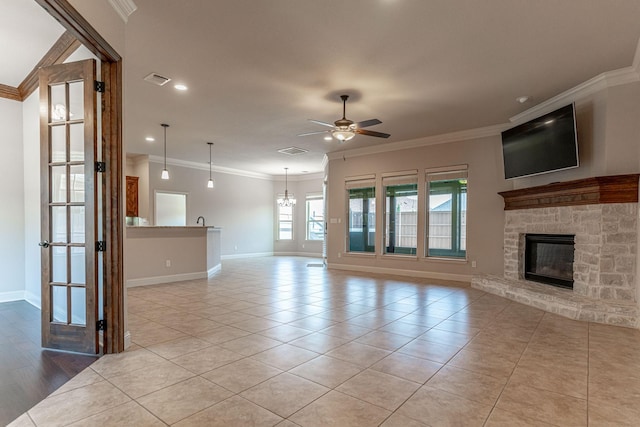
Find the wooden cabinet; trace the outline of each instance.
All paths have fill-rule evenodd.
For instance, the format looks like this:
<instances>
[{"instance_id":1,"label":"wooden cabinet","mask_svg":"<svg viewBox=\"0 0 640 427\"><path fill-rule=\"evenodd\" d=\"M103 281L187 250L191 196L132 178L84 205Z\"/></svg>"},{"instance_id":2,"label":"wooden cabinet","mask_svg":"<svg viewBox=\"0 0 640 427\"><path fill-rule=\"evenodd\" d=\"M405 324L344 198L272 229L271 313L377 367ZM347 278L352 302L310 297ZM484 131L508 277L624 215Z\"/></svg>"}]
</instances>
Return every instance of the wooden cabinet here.
<instances>
[{"instance_id":1,"label":"wooden cabinet","mask_svg":"<svg viewBox=\"0 0 640 427\"><path fill-rule=\"evenodd\" d=\"M126 176L126 217L138 217L138 183L139 177L133 176Z\"/></svg>"}]
</instances>

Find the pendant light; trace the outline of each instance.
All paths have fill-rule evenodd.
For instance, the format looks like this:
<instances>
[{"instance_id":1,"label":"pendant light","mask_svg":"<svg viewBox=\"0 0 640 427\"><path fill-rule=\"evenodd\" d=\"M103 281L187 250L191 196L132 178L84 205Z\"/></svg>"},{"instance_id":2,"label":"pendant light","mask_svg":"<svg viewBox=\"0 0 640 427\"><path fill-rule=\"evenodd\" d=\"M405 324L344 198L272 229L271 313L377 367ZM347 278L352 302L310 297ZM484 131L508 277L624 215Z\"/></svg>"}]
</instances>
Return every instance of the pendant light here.
<instances>
[{"instance_id":1,"label":"pendant light","mask_svg":"<svg viewBox=\"0 0 640 427\"><path fill-rule=\"evenodd\" d=\"M291 197L290 199L288 192L288 182L287 178L288 176L287 171L288 173L288 168L284 168L285 170L285 189L284 198L279 198L278 200L278 204L282 207L291 207L295 205L296 204L296 200L292 193Z\"/></svg>"},{"instance_id":2,"label":"pendant light","mask_svg":"<svg viewBox=\"0 0 640 427\"><path fill-rule=\"evenodd\" d=\"M169 126L168 124L161 124L161 125L164 129L164 167L161 174L161 179L166 180L170 179L169 178L169 173L167 169L166 162L167 157L166 152L166 131Z\"/></svg>"},{"instance_id":3,"label":"pendant light","mask_svg":"<svg viewBox=\"0 0 640 427\"><path fill-rule=\"evenodd\" d=\"M214 188L215 186L215 182L212 178L212 150L213 142L206 142L209 146L209 179L207 185L208 188Z\"/></svg>"}]
</instances>

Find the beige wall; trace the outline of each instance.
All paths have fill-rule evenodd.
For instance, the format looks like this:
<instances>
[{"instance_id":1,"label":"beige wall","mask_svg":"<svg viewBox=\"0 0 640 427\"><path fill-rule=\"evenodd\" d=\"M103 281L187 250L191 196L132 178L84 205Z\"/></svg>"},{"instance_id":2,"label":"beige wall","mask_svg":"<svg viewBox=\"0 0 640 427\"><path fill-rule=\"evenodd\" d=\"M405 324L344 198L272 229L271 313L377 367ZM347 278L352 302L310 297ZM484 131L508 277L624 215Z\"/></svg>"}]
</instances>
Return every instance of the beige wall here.
<instances>
[{"instance_id":1,"label":"beige wall","mask_svg":"<svg viewBox=\"0 0 640 427\"><path fill-rule=\"evenodd\" d=\"M318 177L310 177L300 176L289 177L288 184L289 194L295 195L296 199L296 205L294 209L294 229L293 240L289 241L277 241L277 224L274 222L274 253L277 254L298 254L308 256L320 257L322 254L322 241L310 241L306 240L306 196L309 194L322 194L323 179ZM285 189L285 184L284 179L274 182L273 204L274 208L274 220L276 220L277 208L275 201L279 195L283 194Z\"/></svg>"},{"instance_id":2,"label":"beige wall","mask_svg":"<svg viewBox=\"0 0 640 427\"><path fill-rule=\"evenodd\" d=\"M383 269L401 271L428 272L435 276L463 279L479 270L497 272L502 270L503 261L501 256L489 256L502 251L503 214L501 197L496 192L509 188L502 176L500 141L498 136L482 139L435 145L418 148L358 157L345 156L346 160L340 159L330 161L328 165L329 174L328 185L329 224L328 235L328 264L334 267L348 266L365 267L372 271ZM345 254L347 222L347 208L344 184L346 177L372 174L376 174L377 194L381 191L381 174L417 169L421 193L424 188L424 169L468 164L468 208L467 251L468 261L445 261L420 258L377 255L373 257ZM382 212L382 205L378 202L375 212ZM378 253L380 237L378 232L376 244ZM471 268L471 261L477 261L477 268Z\"/></svg>"},{"instance_id":3,"label":"beige wall","mask_svg":"<svg viewBox=\"0 0 640 427\"><path fill-rule=\"evenodd\" d=\"M503 200L497 193L501 191L589 177L640 172L639 156L640 132L640 82L606 89L576 101L576 110L579 139L580 168L508 181L504 180L500 136L489 137L370 155L350 156L348 150L344 159L330 160L328 164L329 218L340 222L329 223L328 250L328 264L337 268L352 268L404 273L456 279L468 279L472 274L485 273L501 275L503 271ZM426 168L439 167L468 164L467 262L431 260L419 256L417 260L379 255L372 257L345 254L347 206L344 187L345 177L372 174L376 175L377 191L381 190L381 173L417 169L422 180ZM378 203L377 212L382 212L382 204ZM471 261L476 261L477 267L471 267Z\"/></svg>"},{"instance_id":4,"label":"beige wall","mask_svg":"<svg viewBox=\"0 0 640 427\"><path fill-rule=\"evenodd\" d=\"M182 227L174 228L138 227L126 227L126 238L128 250L128 255L125 261L128 265L126 278L128 282L138 279L145 279L162 277L181 276L194 273L207 273L207 232L199 228ZM182 276L180 280L186 280ZM170 265L165 264L168 260Z\"/></svg>"},{"instance_id":5,"label":"beige wall","mask_svg":"<svg viewBox=\"0 0 640 427\"><path fill-rule=\"evenodd\" d=\"M110 4L106 1L69 0L69 2L93 27L121 56L124 56L125 48L125 24Z\"/></svg>"},{"instance_id":6,"label":"beige wall","mask_svg":"<svg viewBox=\"0 0 640 427\"><path fill-rule=\"evenodd\" d=\"M138 183L138 216L145 219L150 222L149 211L149 163L148 156L144 155L137 155L133 156L127 156L125 172L126 176L135 176L139 178Z\"/></svg>"},{"instance_id":7,"label":"beige wall","mask_svg":"<svg viewBox=\"0 0 640 427\"><path fill-rule=\"evenodd\" d=\"M221 242L221 253L223 258L246 255L269 254L273 253L274 227L274 215L273 182L269 180L213 172L213 178L217 181L214 189L207 188L209 172L205 170L169 165L170 179L165 181L160 179L162 164L149 163L149 218L152 225L154 216L153 207L154 194L156 190L187 192L187 225L196 225L196 221L199 216L205 217L207 226L222 227Z\"/></svg>"}]
</instances>

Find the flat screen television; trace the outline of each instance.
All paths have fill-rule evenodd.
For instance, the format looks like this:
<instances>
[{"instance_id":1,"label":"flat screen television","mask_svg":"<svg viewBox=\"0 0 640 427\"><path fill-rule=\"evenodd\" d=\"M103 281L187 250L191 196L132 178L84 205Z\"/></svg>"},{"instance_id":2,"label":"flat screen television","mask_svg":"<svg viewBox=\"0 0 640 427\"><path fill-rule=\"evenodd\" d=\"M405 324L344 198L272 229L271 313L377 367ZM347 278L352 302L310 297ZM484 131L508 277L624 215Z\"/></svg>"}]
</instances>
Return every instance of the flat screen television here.
<instances>
[{"instance_id":1,"label":"flat screen television","mask_svg":"<svg viewBox=\"0 0 640 427\"><path fill-rule=\"evenodd\" d=\"M505 179L509 179L534 175L578 167L579 165L574 103L566 106L537 118L502 132L502 143Z\"/></svg>"}]
</instances>

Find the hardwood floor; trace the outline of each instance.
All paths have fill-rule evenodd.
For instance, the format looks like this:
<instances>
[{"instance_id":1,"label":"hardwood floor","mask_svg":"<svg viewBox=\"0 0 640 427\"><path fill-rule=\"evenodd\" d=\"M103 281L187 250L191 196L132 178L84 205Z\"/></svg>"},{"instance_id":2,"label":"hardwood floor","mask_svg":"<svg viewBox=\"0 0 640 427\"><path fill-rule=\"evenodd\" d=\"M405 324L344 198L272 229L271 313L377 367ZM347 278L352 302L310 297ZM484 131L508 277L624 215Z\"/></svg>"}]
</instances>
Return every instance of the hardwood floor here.
<instances>
[{"instance_id":1,"label":"hardwood floor","mask_svg":"<svg viewBox=\"0 0 640 427\"><path fill-rule=\"evenodd\" d=\"M41 349L40 322L40 310L25 301L0 303L0 425L6 425L21 415L95 361L98 357Z\"/></svg>"}]
</instances>

